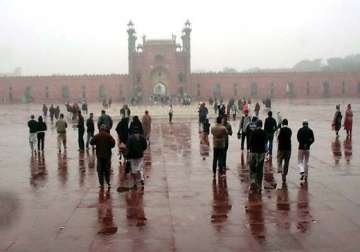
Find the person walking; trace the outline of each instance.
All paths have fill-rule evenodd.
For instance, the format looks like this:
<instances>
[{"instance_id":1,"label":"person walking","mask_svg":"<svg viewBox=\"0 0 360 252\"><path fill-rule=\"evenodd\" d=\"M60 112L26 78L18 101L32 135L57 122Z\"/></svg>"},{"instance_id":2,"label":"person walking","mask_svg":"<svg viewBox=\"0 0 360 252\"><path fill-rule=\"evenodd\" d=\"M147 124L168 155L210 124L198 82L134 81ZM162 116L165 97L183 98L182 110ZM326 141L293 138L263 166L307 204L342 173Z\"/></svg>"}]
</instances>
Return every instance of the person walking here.
<instances>
[{"instance_id":1,"label":"person walking","mask_svg":"<svg viewBox=\"0 0 360 252\"><path fill-rule=\"evenodd\" d=\"M256 129L252 133L250 139L250 177L250 192L261 193L262 187L263 173L265 154L265 148L267 137L266 133L262 128L262 121L258 120L256 123Z\"/></svg>"},{"instance_id":2,"label":"person walking","mask_svg":"<svg viewBox=\"0 0 360 252\"><path fill-rule=\"evenodd\" d=\"M81 110L78 110L78 123L76 127L78 128L78 141L79 151L82 152L84 151L84 134L85 130L84 119L81 113Z\"/></svg>"},{"instance_id":3,"label":"person walking","mask_svg":"<svg viewBox=\"0 0 360 252\"><path fill-rule=\"evenodd\" d=\"M259 117L260 105L258 101L255 105L254 112L255 112L255 116L258 117Z\"/></svg>"},{"instance_id":4,"label":"person walking","mask_svg":"<svg viewBox=\"0 0 360 252\"><path fill-rule=\"evenodd\" d=\"M49 109L49 111L51 122L52 124L53 122L55 113L55 109L53 105L52 103Z\"/></svg>"},{"instance_id":5,"label":"person walking","mask_svg":"<svg viewBox=\"0 0 360 252\"><path fill-rule=\"evenodd\" d=\"M297 139L299 143L298 152L298 166L300 170L300 179L301 183L305 181L306 182L307 182L308 176L308 165L310 153L310 147L314 142L315 140L313 132L308 125L308 124L307 120L303 121L303 127L298 130L297 135Z\"/></svg>"},{"instance_id":6,"label":"person walking","mask_svg":"<svg viewBox=\"0 0 360 252\"><path fill-rule=\"evenodd\" d=\"M131 112L127 104L124 104L122 108L121 107L120 112L121 118L128 118L129 120L131 113Z\"/></svg>"},{"instance_id":7,"label":"person walking","mask_svg":"<svg viewBox=\"0 0 360 252\"><path fill-rule=\"evenodd\" d=\"M340 109L340 105L338 105L340 104L336 105L336 112L335 112L333 120L332 125L333 130L335 130L337 138L339 135L339 130L341 129L342 115Z\"/></svg>"},{"instance_id":8,"label":"person walking","mask_svg":"<svg viewBox=\"0 0 360 252\"><path fill-rule=\"evenodd\" d=\"M57 121L59 119L60 111L60 109L58 105L57 105L54 112L55 118Z\"/></svg>"},{"instance_id":9,"label":"person walking","mask_svg":"<svg viewBox=\"0 0 360 252\"><path fill-rule=\"evenodd\" d=\"M351 108L351 104L348 104L347 107L347 109L345 113L344 127L346 131L347 136L351 138L352 134L353 115L352 109Z\"/></svg>"},{"instance_id":10,"label":"person walking","mask_svg":"<svg viewBox=\"0 0 360 252\"><path fill-rule=\"evenodd\" d=\"M129 131L129 118L123 116L117 125L115 131L117 132L118 138L119 159L120 161L123 153L124 155L123 151L126 149L126 145L128 141Z\"/></svg>"},{"instance_id":11,"label":"person walking","mask_svg":"<svg viewBox=\"0 0 360 252\"><path fill-rule=\"evenodd\" d=\"M132 129L132 133L129 137L127 145L127 158L130 162L131 172L133 180L133 184L136 189L137 185L137 181L138 183L137 177L139 176L142 187L144 187L144 165L143 158L145 149L146 151L147 145L146 140L142 133L141 134L142 130L140 127L135 127Z\"/></svg>"},{"instance_id":12,"label":"person walking","mask_svg":"<svg viewBox=\"0 0 360 252\"><path fill-rule=\"evenodd\" d=\"M44 151L44 145L45 133L47 130L47 126L45 122L43 120L42 116L39 116L38 118L38 122L37 139L37 144L38 152L42 151L43 153Z\"/></svg>"},{"instance_id":13,"label":"person walking","mask_svg":"<svg viewBox=\"0 0 360 252\"><path fill-rule=\"evenodd\" d=\"M224 168L227 169L227 153L229 145L229 136L232 136L232 129L231 125L228 121L228 116L226 115L225 114L222 120L222 123L225 128L226 128L227 132L225 139L224 157Z\"/></svg>"},{"instance_id":14,"label":"person walking","mask_svg":"<svg viewBox=\"0 0 360 252\"><path fill-rule=\"evenodd\" d=\"M152 120L150 115L149 114L148 110L146 110L145 113L142 118L142 125L144 132L144 136L148 143L149 146L150 144L150 138L151 128L151 124Z\"/></svg>"},{"instance_id":15,"label":"person walking","mask_svg":"<svg viewBox=\"0 0 360 252\"><path fill-rule=\"evenodd\" d=\"M48 111L48 107L45 105L47 104L43 104L43 108L42 109L44 118L46 121Z\"/></svg>"},{"instance_id":16,"label":"person walking","mask_svg":"<svg viewBox=\"0 0 360 252\"><path fill-rule=\"evenodd\" d=\"M109 134L110 132L110 131L113 125L113 121L111 117L110 116L106 114L105 110L103 110L101 111L101 115L98 119L97 125L100 132L100 127L103 125L105 125L108 132Z\"/></svg>"},{"instance_id":17,"label":"person walking","mask_svg":"<svg viewBox=\"0 0 360 252\"><path fill-rule=\"evenodd\" d=\"M87 132L86 149L89 149L90 140L94 137L95 128L94 123L93 117L93 113L90 113L89 117L86 122Z\"/></svg>"},{"instance_id":18,"label":"person walking","mask_svg":"<svg viewBox=\"0 0 360 252\"><path fill-rule=\"evenodd\" d=\"M206 118L203 124L203 140L206 145L209 146L209 138L208 138L210 131L210 125L209 120L210 119Z\"/></svg>"},{"instance_id":19,"label":"person walking","mask_svg":"<svg viewBox=\"0 0 360 252\"><path fill-rule=\"evenodd\" d=\"M238 133L238 138L241 138L241 149L243 152L244 148L244 144L245 140L247 141L247 147L248 145L247 128L251 121L251 117L248 115L249 111L248 110L244 110L244 114L241 119L240 122L239 129L237 135Z\"/></svg>"},{"instance_id":20,"label":"person walking","mask_svg":"<svg viewBox=\"0 0 360 252\"><path fill-rule=\"evenodd\" d=\"M67 124L65 120L64 121L64 116L61 112L60 116L55 125L57 132L58 136L57 137L58 150L60 154L61 152L61 143L63 144L64 152L66 151L66 134Z\"/></svg>"},{"instance_id":21,"label":"person walking","mask_svg":"<svg viewBox=\"0 0 360 252\"><path fill-rule=\"evenodd\" d=\"M173 113L173 108L172 104L170 104L169 109L169 114L168 112L169 116L169 123L172 123Z\"/></svg>"},{"instance_id":22,"label":"person walking","mask_svg":"<svg viewBox=\"0 0 360 252\"><path fill-rule=\"evenodd\" d=\"M107 184L109 190L111 186L110 183L110 179L111 159L112 153L111 149L115 147L115 141L108 131L108 125L104 124L103 123L100 127L99 133L94 136L90 141L90 145L96 146L97 168L98 178L101 190L104 188L104 179Z\"/></svg>"},{"instance_id":23,"label":"person walking","mask_svg":"<svg viewBox=\"0 0 360 252\"><path fill-rule=\"evenodd\" d=\"M28 124L29 132L29 142L31 150L31 153L35 152L36 154L36 150L35 148L37 140L38 122L33 118L35 118L33 114L32 116L31 114L30 119L27 124Z\"/></svg>"},{"instance_id":24,"label":"person walking","mask_svg":"<svg viewBox=\"0 0 360 252\"><path fill-rule=\"evenodd\" d=\"M139 134L144 135L144 130L142 125L140 121L138 116L134 115L136 116L133 116L132 120L129 127L129 135L131 135L135 133L135 130L137 130L137 133L141 133Z\"/></svg>"},{"instance_id":25,"label":"person walking","mask_svg":"<svg viewBox=\"0 0 360 252\"><path fill-rule=\"evenodd\" d=\"M270 158L272 157L273 141L274 135L277 129L277 124L276 120L272 117L272 113L270 110L268 113L268 117L265 119L264 130L267 136L267 143L266 141L267 151Z\"/></svg>"},{"instance_id":26,"label":"person walking","mask_svg":"<svg viewBox=\"0 0 360 252\"><path fill-rule=\"evenodd\" d=\"M211 129L211 133L213 136L213 176L215 179L217 168L219 166L218 175L225 176L225 166L224 162L225 154L225 143L227 134L227 130L226 129L222 124L222 117L218 116L216 119L216 123Z\"/></svg>"},{"instance_id":27,"label":"person walking","mask_svg":"<svg viewBox=\"0 0 360 252\"><path fill-rule=\"evenodd\" d=\"M290 128L288 126L288 120L283 118L282 122L282 126L279 131L278 138L278 151L277 155L278 169L278 173L282 173L282 182L285 183L288 172L289 163L291 155L291 140L292 132ZM284 161L284 166L283 164Z\"/></svg>"}]
</instances>

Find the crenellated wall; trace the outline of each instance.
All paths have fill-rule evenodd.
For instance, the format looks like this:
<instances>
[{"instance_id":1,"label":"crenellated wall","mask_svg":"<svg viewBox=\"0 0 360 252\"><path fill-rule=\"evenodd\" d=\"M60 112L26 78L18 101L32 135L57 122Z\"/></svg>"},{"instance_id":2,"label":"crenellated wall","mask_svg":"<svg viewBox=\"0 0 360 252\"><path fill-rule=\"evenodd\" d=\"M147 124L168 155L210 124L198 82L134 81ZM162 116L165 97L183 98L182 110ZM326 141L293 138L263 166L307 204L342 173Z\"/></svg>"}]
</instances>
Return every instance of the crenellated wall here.
<instances>
[{"instance_id":1,"label":"crenellated wall","mask_svg":"<svg viewBox=\"0 0 360 252\"><path fill-rule=\"evenodd\" d=\"M206 99L211 96L218 95L226 99L234 97L251 97L262 98L267 96L271 96L275 98L308 98L335 97L356 97L360 96L360 72L351 73L317 72L308 73L292 72L285 72L281 73L192 73L191 76L191 87L190 91L192 96L199 99ZM101 94L112 98L113 102L127 99L131 94L129 83L128 75L113 74L111 75L46 76L0 77L0 97L3 102L11 102L15 103L22 102L48 103L52 102L79 101L85 96L86 100L90 102L101 101ZM151 87L147 87L146 90L151 90ZM64 91L67 86L68 92ZM66 93L68 93L68 98L66 98ZM29 96L33 97L29 101Z\"/></svg>"}]
</instances>

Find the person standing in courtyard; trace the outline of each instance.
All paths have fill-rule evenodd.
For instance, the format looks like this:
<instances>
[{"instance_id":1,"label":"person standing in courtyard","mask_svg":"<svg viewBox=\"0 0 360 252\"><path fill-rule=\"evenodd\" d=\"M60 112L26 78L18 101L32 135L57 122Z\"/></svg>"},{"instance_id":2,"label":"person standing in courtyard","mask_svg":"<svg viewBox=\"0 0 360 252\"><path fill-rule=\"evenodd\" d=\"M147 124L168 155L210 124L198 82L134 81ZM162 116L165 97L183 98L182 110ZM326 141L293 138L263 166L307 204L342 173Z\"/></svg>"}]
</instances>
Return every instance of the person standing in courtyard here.
<instances>
[{"instance_id":1,"label":"person standing in courtyard","mask_svg":"<svg viewBox=\"0 0 360 252\"><path fill-rule=\"evenodd\" d=\"M262 128L262 121L258 120L256 123L256 129L252 133L250 139L250 192L261 193L262 187L263 173L265 154L265 147L267 139L267 136L265 132Z\"/></svg>"},{"instance_id":2,"label":"person standing in courtyard","mask_svg":"<svg viewBox=\"0 0 360 252\"><path fill-rule=\"evenodd\" d=\"M54 112L55 118L57 121L59 119L60 111L60 109L58 105L57 105Z\"/></svg>"},{"instance_id":3,"label":"person standing in courtyard","mask_svg":"<svg viewBox=\"0 0 360 252\"><path fill-rule=\"evenodd\" d=\"M173 113L173 108L172 104L170 104L169 109L169 114L168 112L169 116L169 123L172 123Z\"/></svg>"},{"instance_id":4,"label":"person standing in courtyard","mask_svg":"<svg viewBox=\"0 0 360 252\"><path fill-rule=\"evenodd\" d=\"M44 145L45 133L47 130L47 126L45 122L43 120L42 116L39 116L38 119L38 123L37 138L38 152L42 151L43 153L44 151Z\"/></svg>"},{"instance_id":5,"label":"person standing in courtyard","mask_svg":"<svg viewBox=\"0 0 360 252\"><path fill-rule=\"evenodd\" d=\"M241 148L242 152L244 149L244 145L245 139L247 142L247 147L248 145L248 138L247 131L248 125L249 125L251 121L251 117L248 114L249 111L248 110L244 110L244 114L241 119L240 122L239 129L237 135L238 133L238 138L241 138Z\"/></svg>"},{"instance_id":6,"label":"person standing in courtyard","mask_svg":"<svg viewBox=\"0 0 360 252\"><path fill-rule=\"evenodd\" d=\"M128 118L129 120L131 113L131 112L127 104L124 104L122 108L120 110L120 114L121 118Z\"/></svg>"},{"instance_id":7,"label":"person standing in courtyard","mask_svg":"<svg viewBox=\"0 0 360 252\"><path fill-rule=\"evenodd\" d=\"M332 125L333 130L335 130L337 138L339 135L339 130L341 129L342 115L340 109L340 105L338 105L340 104L336 105L336 112L335 112L333 120Z\"/></svg>"},{"instance_id":8,"label":"person standing in courtyard","mask_svg":"<svg viewBox=\"0 0 360 252\"><path fill-rule=\"evenodd\" d=\"M345 113L344 127L346 131L347 137L352 137L352 130L353 118L353 114L351 106L351 104L348 104L347 109Z\"/></svg>"},{"instance_id":9,"label":"person standing in courtyard","mask_svg":"<svg viewBox=\"0 0 360 252\"><path fill-rule=\"evenodd\" d=\"M307 182L308 176L308 165L310 153L310 147L314 142L315 140L313 132L310 128L309 128L307 120L303 121L303 127L298 130L297 135L297 139L299 143L298 154L298 166L300 170L300 179L301 183L306 182Z\"/></svg>"},{"instance_id":10,"label":"person standing in courtyard","mask_svg":"<svg viewBox=\"0 0 360 252\"><path fill-rule=\"evenodd\" d=\"M278 173L282 173L282 182L285 183L288 172L289 163L291 155L291 140L292 132L290 128L288 126L288 120L283 118L282 122L282 126L279 131L278 138L278 151L277 155L278 167ZM283 164L284 161L284 166Z\"/></svg>"},{"instance_id":11,"label":"person standing in courtyard","mask_svg":"<svg viewBox=\"0 0 360 252\"><path fill-rule=\"evenodd\" d=\"M226 115L225 114L222 120L222 123L225 128L226 128L227 132L225 139L224 157L224 168L227 169L227 153L229 145L229 136L232 136L232 129L231 125L228 121L228 116Z\"/></svg>"},{"instance_id":12,"label":"person standing in courtyard","mask_svg":"<svg viewBox=\"0 0 360 252\"><path fill-rule=\"evenodd\" d=\"M36 150L35 148L37 140L38 122L37 123L33 114L32 116L31 114L30 119L27 124L28 124L29 130L29 142L31 150L31 153L35 152L36 154Z\"/></svg>"},{"instance_id":13,"label":"person standing in courtyard","mask_svg":"<svg viewBox=\"0 0 360 252\"><path fill-rule=\"evenodd\" d=\"M49 109L49 111L51 122L52 124L53 122L55 113L55 109L53 105L52 103Z\"/></svg>"},{"instance_id":14,"label":"person standing in courtyard","mask_svg":"<svg viewBox=\"0 0 360 252\"><path fill-rule=\"evenodd\" d=\"M135 115L135 116L132 117L132 120L129 127L129 135L135 134L134 133L136 129L141 135L144 135L144 131L143 126L139 119L139 117Z\"/></svg>"},{"instance_id":15,"label":"person standing in courtyard","mask_svg":"<svg viewBox=\"0 0 360 252\"><path fill-rule=\"evenodd\" d=\"M97 168L98 178L101 190L104 188L104 179L107 184L109 190L111 186L110 183L110 176L112 149L115 145L115 141L108 131L108 127L105 123L99 126L99 133L92 138L90 142L91 145L96 146Z\"/></svg>"},{"instance_id":16,"label":"person standing in courtyard","mask_svg":"<svg viewBox=\"0 0 360 252\"><path fill-rule=\"evenodd\" d=\"M150 138L151 128L151 124L152 120L150 115L149 114L148 110L146 110L145 113L142 118L142 125L144 132L144 136L148 143L149 146L150 144Z\"/></svg>"},{"instance_id":17,"label":"person standing in courtyard","mask_svg":"<svg viewBox=\"0 0 360 252\"><path fill-rule=\"evenodd\" d=\"M108 128L106 128L109 134L110 132L110 131L113 125L113 121L111 117L110 116L106 114L105 110L103 110L101 111L101 115L98 119L97 125L100 132L100 128L103 124L104 125Z\"/></svg>"},{"instance_id":18,"label":"person standing in courtyard","mask_svg":"<svg viewBox=\"0 0 360 252\"><path fill-rule=\"evenodd\" d=\"M277 129L277 124L276 120L272 117L272 113L270 110L268 113L268 117L265 119L264 130L267 136L267 140L266 144L269 157L270 158L272 157L273 141L274 135Z\"/></svg>"},{"instance_id":19,"label":"person standing in courtyard","mask_svg":"<svg viewBox=\"0 0 360 252\"><path fill-rule=\"evenodd\" d=\"M48 107L45 105L47 104L43 104L43 108L42 109L44 118L46 121L48 111Z\"/></svg>"},{"instance_id":20,"label":"person standing in courtyard","mask_svg":"<svg viewBox=\"0 0 360 252\"><path fill-rule=\"evenodd\" d=\"M133 134L130 135L128 140L127 147L127 159L129 160L133 182L134 187L137 187L137 181L138 183L137 177L140 177L140 181L143 188L144 186L144 160L143 162L144 151L146 150L147 146L146 140L141 132L143 130L140 128L135 126L132 130Z\"/></svg>"},{"instance_id":21,"label":"person standing in courtyard","mask_svg":"<svg viewBox=\"0 0 360 252\"><path fill-rule=\"evenodd\" d=\"M90 140L94 137L95 127L93 117L93 113L90 113L89 117L86 122L87 132L86 149L89 149Z\"/></svg>"},{"instance_id":22,"label":"person standing in courtyard","mask_svg":"<svg viewBox=\"0 0 360 252\"><path fill-rule=\"evenodd\" d=\"M258 117L259 117L260 105L258 101L255 105L254 112L255 112L255 116Z\"/></svg>"},{"instance_id":23,"label":"person standing in courtyard","mask_svg":"<svg viewBox=\"0 0 360 252\"><path fill-rule=\"evenodd\" d=\"M67 124L65 120L64 121L64 116L61 112L60 116L55 125L57 132L58 136L57 137L58 150L60 154L61 152L61 143L63 144L64 152L66 151L66 134Z\"/></svg>"},{"instance_id":24,"label":"person standing in courtyard","mask_svg":"<svg viewBox=\"0 0 360 252\"><path fill-rule=\"evenodd\" d=\"M211 133L213 136L213 176L215 179L217 168L219 166L218 175L225 176L225 166L224 162L225 154L225 143L227 134L227 130L226 129L222 124L222 117L218 116L216 119L216 123L211 129Z\"/></svg>"},{"instance_id":25,"label":"person standing in courtyard","mask_svg":"<svg viewBox=\"0 0 360 252\"><path fill-rule=\"evenodd\" d=\"M84 151L84 140L83 138L85 130L84 119L81 113L81 110L78 110L78 123L76 127L78 128L78 141L79 151L82 152Z\"/></svg>"}]
</instances>

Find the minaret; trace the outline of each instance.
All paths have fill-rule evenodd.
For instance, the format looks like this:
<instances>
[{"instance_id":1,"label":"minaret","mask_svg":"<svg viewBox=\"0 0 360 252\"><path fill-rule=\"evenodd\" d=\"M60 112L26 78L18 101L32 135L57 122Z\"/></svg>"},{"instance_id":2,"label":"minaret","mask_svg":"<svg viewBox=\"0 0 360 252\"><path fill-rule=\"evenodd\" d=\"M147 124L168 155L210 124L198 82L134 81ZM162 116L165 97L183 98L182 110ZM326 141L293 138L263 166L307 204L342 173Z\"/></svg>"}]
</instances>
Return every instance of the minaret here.
<instances>
[{"instance_id":1,"label":"minaret","mask_svg":"<svg viewBox=\"0 0 360 252\"><path fill-rule=\"evenodd\" d=\"M191 83L190 77L191 75L191 57L190 38L190 34L192 30L191 28L191 24L189 20L187 20L184 25L184 27L182 31L182 36L181 36L183 47L183 51L185 54L185 69L186 83Z\"/></svg>"},{"instance_id":2,"label":"minaret","mask_svg":"<svg viewBox=\"0 0 360 252\"><path fill-rule=\"evenodd\" d=\"M136 38L136 33L133 22L130 20L127 26L128 27L127 31L128 35L128 62L129 66L128 67L130 84L132 89L134 88L135 74L135 61L134 57L136 52L136 42L137 36Z\"/></svg>"}]
</instances>

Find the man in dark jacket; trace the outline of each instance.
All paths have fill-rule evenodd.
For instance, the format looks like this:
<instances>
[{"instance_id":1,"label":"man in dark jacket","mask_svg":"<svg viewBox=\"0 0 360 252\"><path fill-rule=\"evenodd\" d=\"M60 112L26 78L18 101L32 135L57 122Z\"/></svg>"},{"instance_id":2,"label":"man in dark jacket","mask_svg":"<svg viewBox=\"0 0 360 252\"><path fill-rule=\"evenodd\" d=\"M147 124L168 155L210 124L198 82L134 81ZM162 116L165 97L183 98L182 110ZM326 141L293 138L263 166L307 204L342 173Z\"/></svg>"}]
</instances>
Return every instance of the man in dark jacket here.
<instances>
[{"instance_id":1,"label":"man in dark jacket","mask_svg":"<svg viewBox=\"0 0 360 252\"><path fill-rule=\"evenodd\" d=\"M84 140L83 138L85 130L84 119L81 113L81 110L78 110L78 122L77 126L78 130L78 139L79 151L82 152L84 151Z\"/></svg>"},{"instance_id":2,"label":"man in dark jacket","mask_svg":"<svg viewBox=\"0 0 360 252\"><path fill-rule=\"evenodd\" d=\"M266 134L267 138L266 146L267 144L268 146L268 152L269 156L272 156L273 141L274 135L277 129L277 124L276 120L272 117L272 113L270 110L268 113L268 117L265 119L264 130Z\"/></svg>"},{"instance_id":3,"label":"man in dark jacket","mask_svg":"<svg viewBox=\"0 0 360 252\"><path fill-rule=\"evenodd\" d=\"M37 139L38 123L35 119L34 115L31 115L30 118L29 122L28 120L29 134L29 142L32 154L34 151L36 154L36 150L35 148L37 141Z\"/></svg>"},{"instance_id":4,"label":"man in dark jacket","mask_svg":"<svg viewBox=\"0 0 360 252\"><path fill-rule=\"evenodd\" d=\"M132 132L134 133L129 136L129 137L127 145L127 158L130 162L132 176L134 181L134 187L137 187L137 175L140 175L141 185L144 186L144 171L143 154L147 147L147 142L141 131L140 127L134 127Z\"/></svg>"},{"instance_id":5,"label":"man in dark jacket","mask_svg":"<svg viewBox=\"0 0 360 252\"><path fill-rule=\"evenodd\" d=\"M225 170L227 167L226 163L227 157L227 153L229 145L229 136L232 136L232 129L231 125L228 121L228 116L229 115L225 114L222 120L223 125L226 129L227 130L227 134L225 140L224 158L224 166Z\"/></svg>"},{"instance_id":6,"label":"man in dark jacket","mask_svg":"<svg viewBox=\"0 0 360 252\"><path fill-rule=\"evenodd\" d=\"M86 148L87 149L89 148L89 144L92 137L94 137L94 133L95 129L93 118L93 113L90 113L90 115L86 122L87 131L87 135Z\"/></svg>"},{"instance_id":7,"label":"man in dark jacket","mask_svg":"<svg viewBox=\"0 0 360 252\"><path fill-rule=\"evenodd\" d=\"M282 126L284 127L281 127L278 135L278 151L277 155L278 167L278 172L283 174L282 175L282 180L284 184L286 181L286 177L288 172L289 162L291 154L291 140L292 132L290 128L288 126L288 120L283 118L282 122ZM282 164L284 160L284 165L282 165Z\"/></svg>"},{"instance_id":8,"label":"man in dark jacket","mask_svg":"<svg viewBox=\"0 0 360 252\"><path fill-rule=\"evenodd\" d=\"M112 118L108 115L106 114L105 110L103 110L101 111L101 115L98 119L98 128L100 131L100 127L103 125L105 125L107 129L107 130L109 134L111 129L113 125L113 123Z\"/></svg>"},{"instance_id":9,"label":"man in dark jacket","mask_svg":"<svg viewBox=\"0 0 360 252\"><path fill-rule=\"evenodd\" d=\"M102 190L104 186L104 177L108 185L108 188L110 188L110 178L111 158L111 154L112 156L111 150L115 145L115 141L113 137L107 132L108 129L106 125L101 125L100 128L100 132L93 137L90 142L91 145L95 145L96 147L97 165L97 169L100 186Z\"/></svg>"},{"instance_id":10,"label":"man in dark jacket","mask_svg":"<svg viewBox=\"0 0 360 252\"><path fill-rule=\"evenodd\" d=\"M265 148L267 137L265 132L262 128L262 121L258 120L256 123L257 128L252 132L250 140L250 153L251 151L250 158L250 191L254 191L260 193L262 189L263 171L264 162L265 154Z\"/></svg>"},{"instance_id":11,"label":"man in dark jacket","mask_svg":"<svg viewBox=\"0 0 360 252\"><path fill-rule=\"evenodd\" d=\"M298 158L298 164L300 171L301 179L300 177L301 182L307 182L308 174L308 164L310 152L310 147L314 142L315 140L313 132L308 126L308 122L307 121L303 121L303 127L298 130L297 137L299 143Z\"/></svg>"}]
</instances>

